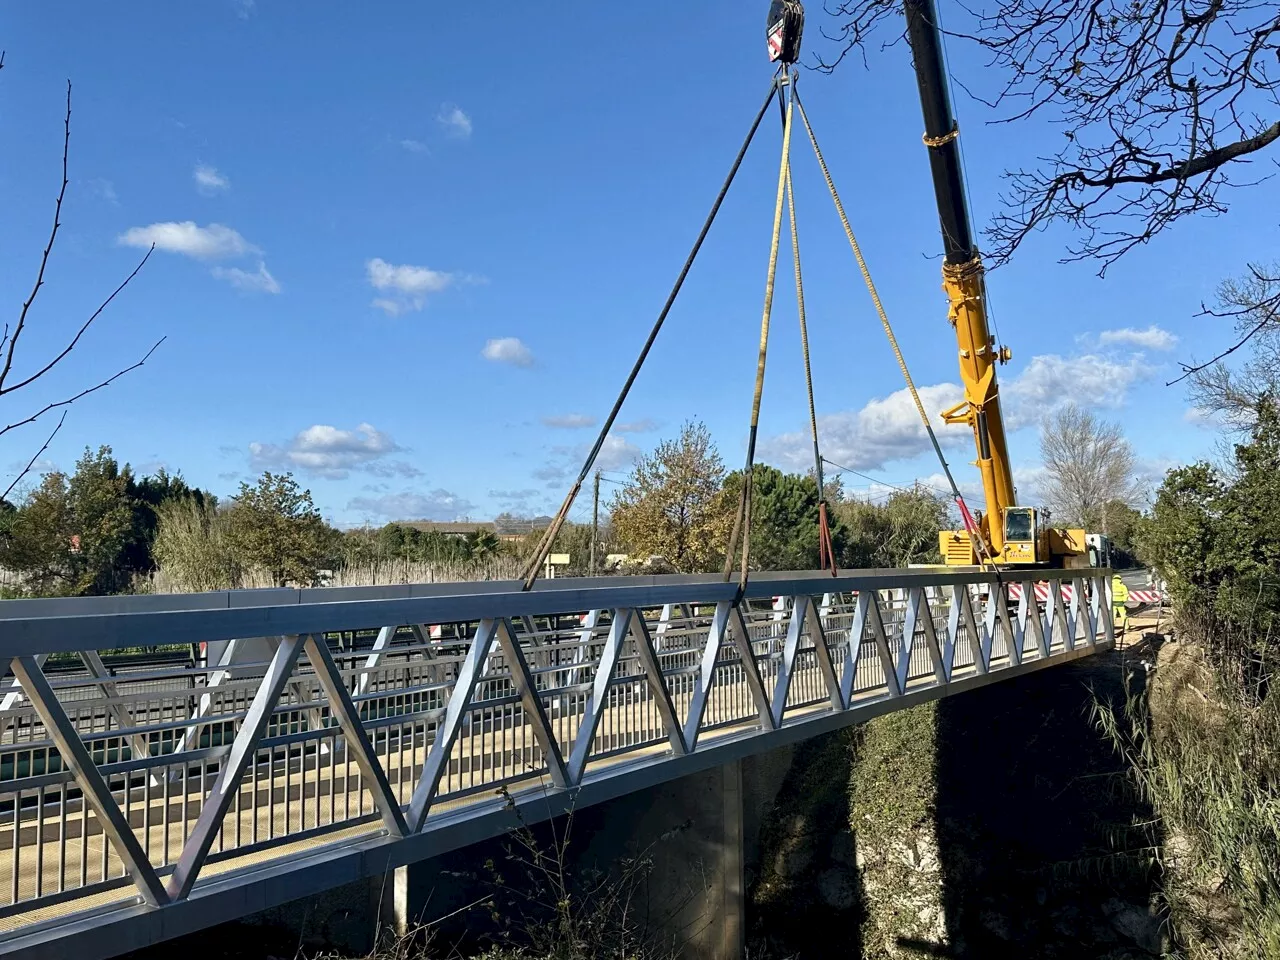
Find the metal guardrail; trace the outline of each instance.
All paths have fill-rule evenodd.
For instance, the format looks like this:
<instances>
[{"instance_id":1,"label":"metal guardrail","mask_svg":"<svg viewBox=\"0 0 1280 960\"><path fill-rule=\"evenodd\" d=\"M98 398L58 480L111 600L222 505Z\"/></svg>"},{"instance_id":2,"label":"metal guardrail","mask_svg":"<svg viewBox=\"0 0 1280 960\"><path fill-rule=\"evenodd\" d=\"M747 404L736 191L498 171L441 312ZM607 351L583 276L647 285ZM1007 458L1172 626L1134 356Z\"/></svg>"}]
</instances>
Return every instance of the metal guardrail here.
<instances>
[{"instance_id":1,"label":"metal guardrail","mask_svg":"<svg viewBox=\"0 0 1280 960\"><path fill-rule=\"evenodd\" d=\"M0 689L0 951L32 956L109 955L358 878L499 832L519 807L542 817L1003 677L1091 654L1111 644L1110 570L973 572L900 570L758 575L744 591L710 576L545 581L528 593L509 583L235 592L191 596L12 601L0 604L0 660L9 667ZM204 644L204 661L107 670L100 651L177 644ZM368 649L352 651L330 640L343 631L375 631ZM54 654L78 656L77 671L42 669ZM1059 582L1044 603L1021 584Z\"/></svg>"}]
</instances>

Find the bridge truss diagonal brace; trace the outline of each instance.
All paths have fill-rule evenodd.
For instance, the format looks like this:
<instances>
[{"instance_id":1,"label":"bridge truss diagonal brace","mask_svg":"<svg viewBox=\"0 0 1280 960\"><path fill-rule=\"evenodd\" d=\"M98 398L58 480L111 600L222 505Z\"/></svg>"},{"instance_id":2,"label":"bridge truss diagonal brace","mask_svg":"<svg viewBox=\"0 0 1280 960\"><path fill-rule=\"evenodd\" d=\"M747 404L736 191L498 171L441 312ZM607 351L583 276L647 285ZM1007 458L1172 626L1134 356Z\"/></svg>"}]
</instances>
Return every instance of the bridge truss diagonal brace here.
<instances>
[{"instance_id":1,"label":"bridge truss diagonal brace","mask_svg":"<svg viewBox=\"0 0 1280 960\"><path fill-rule=\"evenodd\" d=\"M991 648L993 652L997 630L1001 631L1005 640L1006 651L1010 664L1016 666L1022 663L1022 634L1010 614L1007 595L1007 586L1002 582L994 582L990 584L985 616L986 629L990 636Z\"/></svg>"},{"instance_id":2,"label":"bridge truss diagonal brace","mask_svg":"<svg viewBox=\"0 0 1280 960\"><path fill-rule=\"evenodd\" d=\"M822 604L815 610L811 598L805 597L811 615L807 621L818 665L828 689L829 700L833 709L842 710L847 705L841 694L841 685L835 671L830 649L827 644L824 618L829 613L830 595L824 595Z\"/></svg>"},{"instance_id":3,"label":"bridge truss diagonal brace","mask_svg":"<svg viewBox=\"0 0 1280 960\"><path fill-rule=\"evenodd\" d=\"M743 608L743 601L734 604L731 610L727 631L721 638L727 636L736 647L747 684L758 712L763 730L776 729L771 708L770 700L762 681L750 631Z\"/></svg>"},{"instance_id":4,"label":"bridge truss diagonal brace","mask_svg":"<svg viewBox=\"0 0 1280 960\"><path fill-rule=\"evenodd\" d=\"M888 692L892 696L901 696L905 689L900 681L896 662L886 631L878 591L871 589L859 591L856 610L864 608L863 619L871 625L874 640L883 671Z\"/></svg>"},{"instance_id":5,"label":"bridge truss diagonal brace","mask_svg":"<svg viewBox=\"0 0 1280 960\"><path fill-rule=\"evenodd\" d=\"M478 684L485 670L499 623L492 617L480 621L464 659L458 668L456 679L447 701L445 716L437 729L435 741L429 749L421 776L412 796L407 821L410 830L415 833L422 831L428 810L435 797L442 776L447 768L452 750L471 705Z\"/></svg>"},{"instance_id":6,"label":"bridge truss diagonal brace","mask_svg":"<svg viewBox=\"0 0 1280 960\"><path fill-rule=\"evenodd\" d=\"M162 906L170 900L154 868L121 811L108 786L35 659L29 655L11 659L10 666L54 742L63 761L70 769L83 792L84 800L94 811L105 835L121 859L143 898L150 906ZM17 830L17 816L15 812L15 835Z\"/></svg>"},{"instance_id":7,"label":"bridge truss diagonal brace","mask_svg":"<svg viewBox=\"0 0 1280 960\"><path fill-rule=\"evenodd\" d=\"M1064 649L1069 651L1075 648L1075 639L1069 626L1063 596L1063 589L1068 585L1068 581L1053 582L1051 591L1052 601L1051 621L1048 630L1048 636L1051 646L1055 629L1062 640ZM1075 587L1071 585L1070 589L1074 593ZM1051 616L1047 611L1046 616Z\"/></svg>"},{"instance_id":8,"label":"bridge truss diagonal brace","mask_svg":"<svg viewBox=\"0 0 1280 960\"><path fill-rule=\"evenodd\" d=\"M778 672L774 686L770 711L773 728L782 724L800 642L809 608L809 598L801 596L794 598L794 602L791 606L791 618L786 630Z\"/></svg>"},{"instance_id":9,"label":"bridge truss diagonal brace","mask_svg":"<svg viewBox=\"0 0 1280 960\"><path fill-rule=\"evenodd\" d=\"M524 715L532 728L536 740L547 762L549 775L554 786L561 788L568 786L570 781L559 745L552 730L532 672L509 619L503 618L498 624L496 637L510 670L512 684L521 700Z\"/></svg>"},{"instance_id":10,"label":"bridge truss diagonal brace","mask_svg":"<svg viewBox=\"0 0 1280 960\"><path fill-rule=\"evenodd\" d=\"M1049 654L1048 640L1045 634L1045 621L1035 594L1034 585L1030 582L1023 582L1018 608L1018 617L1020 644L1025 644L1026 629L1029 626L1036 643L1038 653L1041 658L1047 658ZM1057 589L1057 584L1053 583L1053 588Z\"/></svg>"},{"instance_id":11,"label":"bridge truss diagonal brace","mask_svg":"<svg viewBox=\"0 0 1280 960\"><path fill-rule=\"evenodd\" d=\"M273 712L294 672L302 645L302 638L297 635L288 635L281 638L233 742L231 749L203 806L196 824L183 848L168 885L169 897L174 900L183 900L189 895L229 809L238 793L242 778L268 728Z\"/></svg>"},{"instance_id":12,"label":"bridge truss diagonal brace","mask_svg":"<svg viewBox=\"0 0 1280 960\"><path fill-rule=\"evenodd\" d=\"M369 738L325 640L309 634L304 643L304 648L315 673L320 686L329 702L330 716L337 721L346 742L348 756L354 753L359 770L369 786L388 832L394 837L405 837L408 833L406 822L383 767L377 759Z\"/></svg>"},{"instance_id":13,"label":"bridge truss diagonal brace","mask_svg":"<svg viewBox=\"0 0 1280 960\"><path fill-rule=\"evenodd\" d=\"M610 683L625 641L630 633L631 622L636 613L630 609L615 609L610 628L603 646L593 683L575 739L568 767L569 780L574 786L581 783L599 725L610 699Z\"/></svg>"},{"instance_id":14,"label":"bridge truss diagonal brace","mask_svg":"<svg viewBox=\"0 0 1280 960\"><path fill-rule=\"evenodd\" d=\"M1081 636L1080 629L1082 625L1082 619L1088 622L1086 580L1082 578L1072 580L1072 594L1067 606L1067 624L1069 633L1072 639L1072 644L1083 641L1087 644L1090 631L1086 624L1085 636Z\"/></svg>"},{"instance_id":15,"label":"bridge truss diagonal brace","mask_svg":"<svg viewBox=\"0 0 1280 960\"><path fill-rule=\"evenodd\" d=\"M1115 638L1115 629L1113 609L1113 592L1111 578L1099 577L1097 583L1097 588L1093 592L1093 602L1094 624L1100 623L1105 624L1106 634L1109 641ZM1092 635L1096 641L1097 630Z\"/></svg>"},{"instance_id":16,"label":"bridge truss diagonal brace","mask_svg":"<svg viewBox=\"0 0 1280 960\"><path fill-rule=\"evenodd\" d=\"M926 646L937 683L941 685L948 682L951 671L951 660L948 656L945 660L940 645L932 610L926 588L916 588L920 595L920 609L917 614L923 616L923 626Z\"/></svg>"},{"instance_id":17,"label":"bridge truss diagonal brace","mask_svg":"<svg viewBox=\"0 0 1280 960\"><path fill-rule=\"evenodd\" d=\"M1081 580L1080 584L1081 588L1078 592L1078 596L1073 597L1072 609L1078 620L1083 621L1085 643L1090 646L1094 644L1100 627L1099 622L1099 609L1096 601L1097 585L1092 581Z\"/></svg>"},{"instance_id":18,"label":"bridge truss diagonal brace","mask_svg":"<svg viewBox=\"0 0 1280 960\"><path fill-rule=\"evenodd\" d=\"M657 653L655 643L651 638L643 616L635 616L631 626L631 634L653 698L667 733L673 753L678 756L688 752L683 730L675 711ZM662 618L657 629L662 632L665 625L669 623L671 605L664 605Z\"/></svg>"},{"instance_id":19,"label":"bridge truss diagonal brace","mask_svg":"<svg viewBox=\"0 0 1280 960\"><path fill-rule=\"evenodd\" d=\"M693 751L696 746L699 732L714 681L716 665L733 607L732 601L718 601L716 606L703 648L696 680L696 685L692 695L684 729L684 743L688 751Z\"/></svg>"},{"instance_id":20,"label":"bridge truss diagonal brace","mask_svg":"<svg viewBox=\"0 0 1280 960\"><path fill-rule=\"evenodd\" d=\"M862 641L866 627L867 605L861 601L862 592L860 592L856 601L851 623L846 636L846 655L840 680L840 693L842 708L846 709L852 704Z\"/></svg>"},{"instance_id":21,"label":"bridge truss diagonal brace","mask_svg":"<svg viewBox=\"0 0 1280 960\"><path fill-rule=\"evenodd\" d=\"M972 590L968 584L957 584L952 587L952 602L950 623L955 626L948 626L953 638L957 637L955 627L963 627L973 656L975 672L980 676L989 673L991 644L992 638L984 620L979 620L974 611ZM953 643L958 643L958 639L953 639Z\"/></svg>"}]
</instances>

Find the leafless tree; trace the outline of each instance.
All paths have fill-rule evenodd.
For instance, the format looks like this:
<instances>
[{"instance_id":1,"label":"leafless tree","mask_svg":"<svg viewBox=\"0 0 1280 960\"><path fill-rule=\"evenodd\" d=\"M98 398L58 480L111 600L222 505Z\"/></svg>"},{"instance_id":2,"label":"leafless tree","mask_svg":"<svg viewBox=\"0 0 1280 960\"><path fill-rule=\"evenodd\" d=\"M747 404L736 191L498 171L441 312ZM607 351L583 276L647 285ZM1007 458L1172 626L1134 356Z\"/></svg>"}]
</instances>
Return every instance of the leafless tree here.
<instances>
[{"instance_id":1,"label":"leafless tree","mask_svg":"<svg viewBox=\"0 0 1280 960\"><path fill-rule=\"evenodd\" d=\"M1047 418L1042 425L1040 446L1042 461L1049 476L1044 489L1044 502L1059 522L1080 523L1099 518L1106 533L1105 505L1119 502L1131 506L1137 494L1134 478L1136 467L1135 456L1119 425L1099 419L1073 402Z\"/></svg>"},{"instance_id":2,"label":"leafless tree","mask_svg":"<svg viewBox=\"0 0 1280 960\"><path fill-rule=\"evenodd\" d=\"M55 355L24 364L30 372L19 373L15 367L19 342L32 321L32 308L45 282L45 275L61 225L62 210L69 183L68 173L71 109L71 84L68 80L67 88L60 186L54 206L53 224L39 261L34 283L14 322L5 322L0 339L0 399L34 384L57 367L76 347L90 327L142 269L154 248L148 250L134 269L97 307L79 327L66 345ZM12 480L0 498L6 499L33 467L65 422L67 408L84 397L106 387L127 373L140 367L148 360L163 341L163 336L137 361L86 387L72 389L65 395L24 413L9 414L17 418L0 427L0 437L35 422L53 411L62 411L60 419L39 450ZM0 71L4 66L4 54L0 51ZM12 410L12 398L3 409ZM9 419L5 415L0 424Z\"/></svg>"},{"instance_id":3,"label":"leafless tree","mask_svg":"<svg viewBox=\"0 0 1280 960\"><path fill-rule=\"evenodd\" d=\"M1183 375L1177 380L1190 379L1192 400L1197 407L1221 417L1229 426L1239 429L1249 428L1254 421L1259 401L1267 394L1280 398L1280 262L1267 265L1251 264L1246 277L1226 281L1219 286L1216 306L1203 310L1204 315L1227 319L1235 325L1235 343L1206 363L1183 365ZM1233 371L1223 360L1250 343L1249 358L1242 367Z\"/></svg>"},{"instance_id":4,"label":"leafless tree","mask_svg":"<svg viewBox=\"0 0 1280 960\"><path fill-rule=\"evenodd\" d=\"M997 82L990 94L974 96L999 112L996 123L1016 123L1037 117L1063 134L1062 148L1007 172L1003 209L986 228L993 263L1006 262L1031 232L1062 221L1076 230L1063 260L1094 260L1102 273L1122 255L1186 216L1227 210L1226 187L1253 182L1271 171L1250 166L1280 139L1280 6L1272 0L997 0L970 7L960 0L949 33L977 43L988 52ZM902 33L902 8L900 0L827 0L834 25L823 32L838 44L838 56L817 65L829 70L880 33L892 44Z\"/></svg>"}]
</instances>

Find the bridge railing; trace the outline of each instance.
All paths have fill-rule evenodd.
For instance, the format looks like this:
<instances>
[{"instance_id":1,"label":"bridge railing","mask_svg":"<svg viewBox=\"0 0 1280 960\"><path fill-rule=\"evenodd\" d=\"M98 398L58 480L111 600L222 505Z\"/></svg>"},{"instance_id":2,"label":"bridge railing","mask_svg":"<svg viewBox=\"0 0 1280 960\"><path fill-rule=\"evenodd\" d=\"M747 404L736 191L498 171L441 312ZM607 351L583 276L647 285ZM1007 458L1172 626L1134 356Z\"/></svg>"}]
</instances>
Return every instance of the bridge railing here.
<instances>
[{"instance_id":1,"label":"bridge railing","mask_svg":"<svg viewBox=\"0 0 1280 960\"><path fill-rule=\"evenodd\" d=\"M1111 643L1109 570L1002 573L926 571L759 575L742 591L711 576L553 580L525 593L509 582L305 591L247 591L193 596L6 602L0 611L0 928L14 937L72 914L145 902L159 907L185 901L200 881L225 880L322 845L401 839L427 831L475 805L493 805L495 792L562 792L753 737L763 740L819 717L856 719L894 699L939 696L1035 662L1080 655ZM103 654L122 648L171 649L203 650L196 659L134 658L128 667L107 667ZM1038 601L1034 582L1050 582L1049 600Z\"/></svg>"}]
</instances>

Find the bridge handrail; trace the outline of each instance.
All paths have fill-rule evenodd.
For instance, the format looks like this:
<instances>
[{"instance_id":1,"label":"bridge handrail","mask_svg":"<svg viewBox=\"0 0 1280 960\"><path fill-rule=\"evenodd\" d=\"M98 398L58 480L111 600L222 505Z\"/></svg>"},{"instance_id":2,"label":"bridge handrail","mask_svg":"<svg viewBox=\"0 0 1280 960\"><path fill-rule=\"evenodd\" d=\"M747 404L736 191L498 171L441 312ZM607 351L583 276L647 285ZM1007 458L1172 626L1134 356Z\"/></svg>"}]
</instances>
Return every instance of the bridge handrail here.
<instances>
[{"instance_id":1,"label":"bridge handrail","mask_svg":"<svg viewBox=\"0 0 1280 960\"><path fill-rule=\"evenodd\" d=\"M521 591L519 581L504 581L301 589L232 590L201 594L148 595L123 597L13 600L0 602L0 657L73 652L116 648L122 635L131 645L146 646L365 629L373 625L472 621L488 617L540 616L592 609L644 609L671 603L713 603L737 599L739 587L715 575L671 575L541 580L532 591ZM964 571L940 569L868 570L834 577L818 572L757 573L742 593L745 600L877 589L1070 580L1110 575L1110 570L1048 570Z\"/></svg>"}]
</instances>

